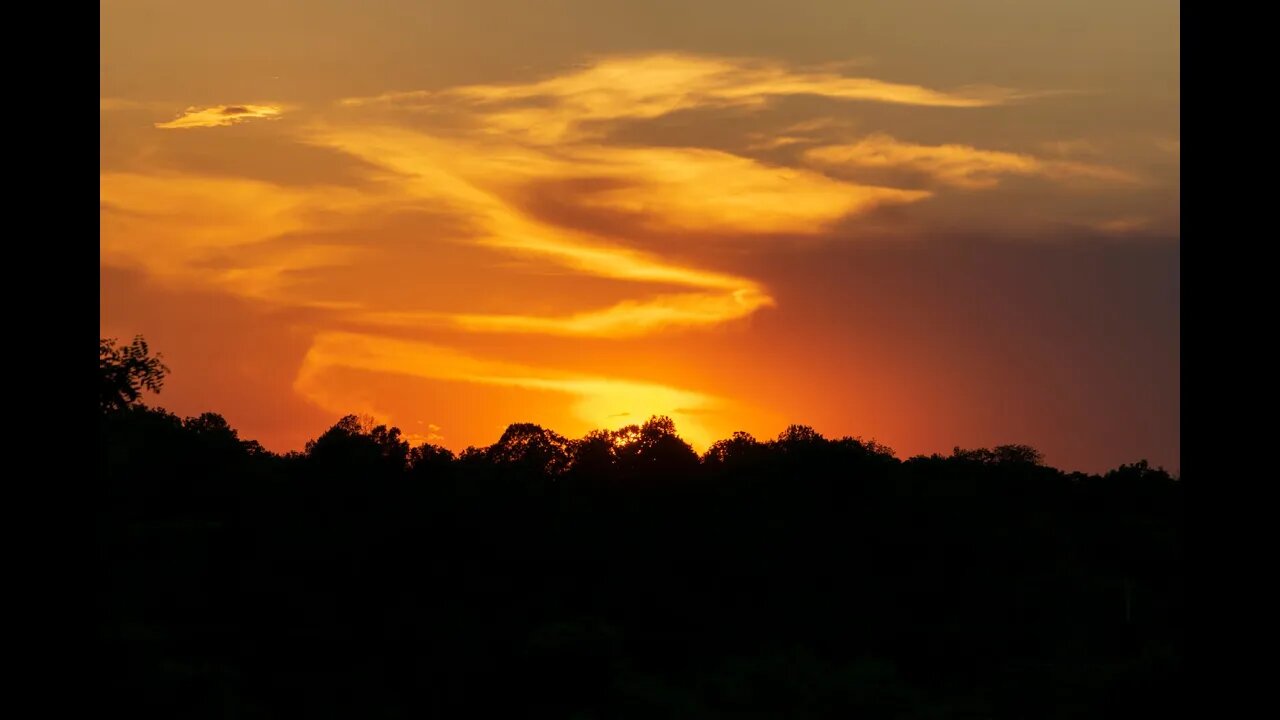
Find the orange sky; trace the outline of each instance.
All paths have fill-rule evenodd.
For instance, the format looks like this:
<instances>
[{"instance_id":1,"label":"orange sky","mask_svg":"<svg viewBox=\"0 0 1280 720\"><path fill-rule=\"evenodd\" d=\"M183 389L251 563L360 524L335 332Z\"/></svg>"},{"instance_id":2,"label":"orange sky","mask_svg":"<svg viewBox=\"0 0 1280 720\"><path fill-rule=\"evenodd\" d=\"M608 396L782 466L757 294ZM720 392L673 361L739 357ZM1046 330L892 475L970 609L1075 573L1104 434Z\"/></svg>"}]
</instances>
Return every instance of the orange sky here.
<instances>
[{"instance_id":1,"label":"orange sky","mask_svg":"<svg viewBox=\"0 0 1280 720\"><path fill-rule=\"evenodd\" d=\"M508 422L532 421L573 436L666 413L697 448L741 428L764 438L797 421L829 434L874 437L903 455L1015 442L1033 444L1057 466L1095 471L1144 457L1176 470L1179 450L1179 242L1178 9L1174 3L1044 2L648 2L227 2L212 6L114 0L101 5L101 325L104 336L145 335L174 371L158 403L182 415L217 410L245 435L279 451L297 449L347 412L364 413L456 450L495 441Z\"/></svg>"}]
</instances>

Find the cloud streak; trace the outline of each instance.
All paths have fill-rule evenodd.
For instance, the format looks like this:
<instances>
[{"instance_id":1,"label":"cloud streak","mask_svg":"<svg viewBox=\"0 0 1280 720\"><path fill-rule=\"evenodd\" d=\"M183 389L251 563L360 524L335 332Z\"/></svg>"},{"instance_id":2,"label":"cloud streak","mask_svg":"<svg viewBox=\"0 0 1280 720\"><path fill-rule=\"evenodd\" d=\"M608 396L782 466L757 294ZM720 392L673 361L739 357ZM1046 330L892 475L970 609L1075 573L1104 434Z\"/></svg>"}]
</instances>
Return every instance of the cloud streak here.
<instances>
[{"instance_id":1,"label":"cloud streak","mask_svg":"<svg viewBox=\"0 0 1280 720\"><path fill-rule=\"evenodd\" d=\"M283 106L275 104L245 104L241 105L218 105L206 107L188 107L182 114L170 121L154 123L157 129L185 129L218 127L232 125L251 120L268 119L279 119L285 110Z\"/></svg>"},{"instance_id":2,"label":"cloud streak","mask_svg":"<svg viewBox=\"0 0 1280 720\"><path fill-rule=\"evenodd\" d=\"M360 251L352 246L270 246L269 241L300 232L339 228L381 202L346 188L321 186L291 188L244 178L200 176L174 173L152 174L114 172L100 174L100 254L103 265L141 268L155 281L177 286L204 286L260 301L322 307L330 304L296 291L294 277L302 270L334 266L353 261Z\"/></svg>"},{"instance_id":3,"label":"cloud streak","mask_svg":"<svg viewBox=\"0 0 1280 720\"><path fill-rule=\"evenodd\" d=\"M502 185L513 180L507 166L516 158L526 181L562 177L569 172L593 173L593 169L513 146L489 154L479 153L469 144L451 142L413 132L383 128L316 130L311 141L345 151L398 174L409 193L445 204L469 218L475 233L471 241L486 247L536 258L589 275L632 282L691 287L701 292L661 296L647 300L627 300L607 308L559 317L544 317L513 314L490 315L399 312L372 312L358 315L357 319L374 324L400 326L447 324L474 332L505 332L606 337L630 337L668 328L711 325L742 318L775 302L762 285L753 280L664 260L593 234L548 223L532 217L502 195ZM630 176L640 187L645 187L644 164L624 163L613 171ZM661 210L675 207L654 184L649 186L652 200ZM799 231L810 227L813 219L797 211L793 227ZM713 217L688 223L712 228L718 224ZM749 223L749 205L739 210L739 223ZM760 225L763 230L779 227L777 217ZM665 169L660 163L647 171L654 177ZM674 195L690 188L680 186L677 178ZM831 219L841 212L826 210Z\"/></svg>"},{"instance_id":4,"label":"cloud streak","mask_svg":"<svg viewBox=\"0 0 1280 720\"><path fill-rule=\"evenodd\" d=\"M1027 154L987 150L960 144L926 145L903 142L884 134L873 134L853 143L810 148L803 153L803 159L812 164L829 168L906 170L924 173L938 183L966 189L987 189L997 186L1002 175L1039 176L1058 181L1078 180L1111 183L1132 184L1138 181L1133 174L1105 165L1063 160L1048 160Z\"/></svg>"},{"instance_id":5,"label":"cloud streak","mask_svg":"<svg viewBox=\"0 0 1280 720\"><path fill-rule=\"evenodd\" d=\"M601 58L578 69L531 83L471 85L439 91L393 92L371 97L347 98L341 103L349 108L376 105L413 109L425 109L463 101L483 107L485 131L514 134L539 143L559 143L596 134L586 128L594 123L627 119L652 119L680 110L708 107L762 107L774 98L808 95L831 99L948 108L977 108L1003 104L1026 98L1028 94L997 86L971 86L948 91L863 77L848 77L827 71L807 72L769 61L710 57L679 53L655 53Z\"/></svg>"}]
</instances>

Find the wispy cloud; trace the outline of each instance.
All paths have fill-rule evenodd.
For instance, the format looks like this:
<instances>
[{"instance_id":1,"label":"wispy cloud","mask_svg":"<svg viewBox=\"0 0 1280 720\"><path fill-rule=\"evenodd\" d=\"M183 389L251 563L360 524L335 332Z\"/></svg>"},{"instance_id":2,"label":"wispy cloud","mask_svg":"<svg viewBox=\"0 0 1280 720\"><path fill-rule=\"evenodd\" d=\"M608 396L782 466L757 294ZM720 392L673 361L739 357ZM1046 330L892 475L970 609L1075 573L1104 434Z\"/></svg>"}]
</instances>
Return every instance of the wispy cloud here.
<instances>
[{"instance_id":1,"label":"wispy cloud","mask_svg":"<svg viewBox=\"0 0 1280 720\"><path fill-rule=\"evenodd\" d=\"M278 119L286 108L277 104L243 104L241 105L218 105L207 107L191 107L173 120L155 123L155 128L166 129L183 129L216 127L231 125L251 120L264 119Z\"/></svg>"},{"instance_id":2,"label":"wispy cloud","mask_svg":"<svg viewBox=\"0 0 1280 720\"><path fill-rule=\"evenodd\" d=\"M554 151L509 141L433 135L388 126L314 125L307 132L308 142L343 151L396 174L400 186L409 194L446 205L469 219L479 245L536 258L597 277L696 288L699 292L628 300L609 307L556 317L395 312L370 312L361 319L379 325L446 324L476 332L508 332L626 338L674 327L707 326L740 319L774 303L766 288L757 281L660 258L619 244L619 238L543 220L521 203L525 188L577 178L604 181L602 190L577 193L572 201L577 208L613 212L615 231L624 235L639 228L676 234L701 231L753 235L776 233L809 234L821 232L838 219L887 203L910 203L929 196L930 192L863 185L834 179L808 170L768 166L740 155L698 148L635 148L591 144L562 146Z\"/></svg>"},{"instance_id":3,"label":"wispy cloud","mask_svg":"<svg viewBox=\"0 0 1280 720\"><path fill-rule=\"evenodd\" d=\"M607 338L651 334L670 328L704 327L740 320L777 303L762 282L633 248L641 237L811 235L822 234L839 221L886 204L912 204L933 195L935 188L871 185L801 167L777 166L721 149L619 144L593 129L599 121L653 118L686 107L755 107L775 97L798 95L943 108L975 108L1010 102L1028 95L1004 88L976 87L947 90L843 75L829 68L804 71L773 62L665 53L604 58L559 75L520 84L471 85L434 92L393 93L344 101L346 114L315 117L293 129L300 141L350 155L385 173L376 194L321 187L288 188L258 181L190 176L103 175L102 201L115 212L104 223L104 261L139 264L161 277L192 276L247 296L338 309L347 321L382 327L446 327L467 332L538 334ZM663 287L609 304L556 315L448 312L427 308L394 310L319 297L298 297L290 269L331 267L372 248L330 245L264 251L264 241L314 229L357 225L359 217L378 207L433 206L465 221L466 242L597 277ZM944 186L984 188L1011 174L1122 180L1126 176L1109 167L952 145L925 146L875 134L852 144L829 144L804 151L803 160L820 167L904 169L925 174ZM159 128L213 127L280 116L281 104L195 107ZM385 109L444 108L465 121L445 128L413 129L386 116ZM578 183L562 200L574 213L607 219L586 227L572 217L548 215L538 193L565 183ZM806 142L850 125L847 119L817 116L783 128ZM240 262L226 260L229 248L249 248ZM360 116L369 105L381 108L376 122Z\"/></svg>"},{"instance_id":4,"label":"wispy cloud","mask_svg":"<svg viewBox=\"0 0 1280 720\"><path fill-rule=\"evenodd\" d=\"M268 240L311 229L339 227L382 201L346 188L324 187L290 188L256 180L168 173L152 175L116 172L100 175L100 251L102 264L143 269L156 282L215 288L247 298L304 305L327 306L325 300L291 292L292 276L304 269L338 265L353 260L358 248L332 245L281 247L268 246Z\"/></svg>"},{"instance_id":5,"label":"wispy cloud","mask_svg":"<svg viewBox=\"0 0 1280 720\"><path fill-rule=\"evenodd\" d=\"M812 164L832 168L907 170L926 174L938 183L966 189L982 189L996 186L1003 175L1040 176L1059 181L1082 180L1129 184L1137 182L1137 178L1131 173L1106 165L1054 159L1045 159L1027 154L979 149L968 145L956 144L926 145L903 142L884 134L873 134L853 143L810 148L803 153L804 159Z\"/></svg>"},{"instance_id":6,"label":"wispy cloud","mask_svg":"<svg viewBox=\"0 0 1280 720\"><path fill-rule=\"evenodd\" d=\"M369 323L399 325L449 323L476 332L510 332L621 337L657 331L670 326L710 325L741 318L774 302L762 285L752 280L658 258L596 234L551 223L530 215L512 199L512 187L575 176L626 178L629 192L612 195L607 192L580 200L585 205L633 213L661 226L686 229L711 228L740 232L809 231L879 199L866 196L881 193L884 199L911 199L916 195L884 189L861 189L811 173L768 169L744 158L721 153L591 148L554 154L514 145L490 146L487 153L466 140L451 140L397 128L315 128L310 141L338 149L397 173L407 192L447 204L470 219L479 245L541 259L588 275L635 282L687 286L702 292L626 301L610 307L561 317L387 312L372 312L362 317ZM809 195L786 206L792 191L808 191ZM726 187L717 193L698 192L703 187Z\"/></svg>"},{"instance_id":7,"label":"wispy cloud","mask_svg":"<svg viewBox=\"0 0 1280 720\"><path fill-rule=\"evenodd\" d=\"M697 148L639 148L595 146L568 154L578 173L629 180L610 189L585 195L579 202L585 207L601 207L637 215L647 224L670 230L711 230L747 234L792 233L809 234L824 231L833 221L883 205L915 202L930 195L926 191L875 186L834 179L805 169L775 166L726 152Z\"/></svg>"},{"instance_id":8,"label":"wispy cloud","mask_svg":"<svg viewBox=\"0 0 1280 720\"><path fill-rule=\"evenodd\" d=\"M484 106L484 129L520 135L536 142L557 143L591 134L590 124L621 119L650 119L678 111L702 107L760 107L777 97L809 95L834 99L951 108L972 108L1004 104L1027 96L1015 90L996 86L970 86L947 91L865 77L850 77L827 70L806 71L770 61L708 57L675 52L601 58L575 70L530 83L473 85L438 91L391 92L371 97L349 98L341 102L350 108L377 104L422 109L463 100Z\"/></svg>"},{"instance_id":9,"label":"wispy cloud","mask_svg":"<svg viewBox=\"0 0 1280 720\"><path fill-rule=\"evenodd\" d=\"M561 316L541 316L514 314L485 314L354 310L346 315L351 320L370 325L411 328L446 327L476 333L540 334L596 338L629 338L677 328L713 326L748 316L762 308L775 306L776 302L753 281L744 280L742 287L729 292L668 294L642 300L625 300L609 307Z\"/></svg>"}]
</instances>

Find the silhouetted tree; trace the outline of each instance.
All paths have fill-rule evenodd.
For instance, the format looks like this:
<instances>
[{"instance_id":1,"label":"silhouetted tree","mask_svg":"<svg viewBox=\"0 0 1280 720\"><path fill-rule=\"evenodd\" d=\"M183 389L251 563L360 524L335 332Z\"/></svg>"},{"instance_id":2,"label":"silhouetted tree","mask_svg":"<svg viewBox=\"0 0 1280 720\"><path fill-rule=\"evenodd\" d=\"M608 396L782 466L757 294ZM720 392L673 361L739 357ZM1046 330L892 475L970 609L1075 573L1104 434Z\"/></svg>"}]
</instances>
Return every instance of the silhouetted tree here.
<instances>
[{"instance_id":1,"label":"silhouetted tree","mask_svg":"<svg viewBox=\"0 0 1280 720\"><path fill-rule=\"evenodd\" d=\"M532 423L512 424L494 444L458 454L429 443L410 448L398 429L350 414L306 444L305 452L273 453L240 435L214 412L183 418L138 402L141 391L158 388L164 372L142 345L118 351L104 343L103 399L101 465L94 548L101 560L97 619L110 662L100 668L122 705L170 717L729 718L915 718L1146 717L1173 713L1182 682L1182 482L1143 460L1098 474L1060 472L1028 445L1002 445L899 460L888 446L856 437L826 438L807 425L793 425L768 442L742 432L712 444L700 460L666 416L572 440Z\"/></svg>"},{"instance_id":2,"label":"silhouetted tree","mask_svg":"<svg viewBox=\"0 0 1280 720\"><path fill-rule=\"evenodd\" d=\"M763 447L750 433L739 431L733 433L731 438L716 441L709 447L703 457L704 464L713 467L727 467L742 466L759 461Z\"/></svg>"},{"instance_id":3,"label":"silhouetted tree","mask_svg":"<svg viewBox=\"0 0 1280 720\"><path fill-rule=\"evenodd\" d=\"M135 337L129 345L119 346L115 339L100 338L100 407L103 413L118 410L139 402L143 390L159 394L169 369L162 363L160 353L152 356L145 340L140 335Z\"/></svg>"},{"instance_id":4,"label":"silhouetted tree","mask_svg":"<svg viewBox=\"0 0 1280 720\"><path fill-rule=\"evenodd\" d=\"M575 480L587 483L598 483L614 470L617 461L615 439L614 433L606 430L593 430L580 439L572 441L569 452L571 457L568 470Z\"/></svg>"},{"instance_id":5,"label":"silhouetted tree","mask_svg":"<svg viewBox=\"0 0 1280 720\"><path fill-rule=\"evenodd\" d=\"M970 450L964 450L958 447L953 449L952 457L961 461L992 465L1004 464L1015 465L1040 466L1043 461L1043 456L1038 450L1026 445L1011 444L998 446L993 449L982 448Z\"/></svg>"},{"instance_id":6,"label":"silhouetted tree","mask_svg":"<svg viewBox=\"0 0 1280 720\"><path fill-rule=\"evenodd\" d=\"M325 469L327 475L357 483L362 477L361 473L373 473L379 476L387 476L404 471L408 465L409 444L401 438L400 428L373 425L373 420L347 414L319 437L307 443L305 450L306 457L313 465Z\"/></svg>"},{"instance_id":7,"label":"silhouetted tree","mask_svg":"<svg viewBox=\"0 0 1280 720\"><path fill-rule=\"evenodd\" d=\"M997 463L1030 465L1037 466L1043 464L1043 454L1031 447L1026 445L1014 444L1016 445L1004 445L996 446L992 452Z\"/></svg>"},{"instance_id":8,"label":"silhouetted tree","mask_svg":"<svg viewBox=\"0 0 1280 720\"><path fill-rule=\"evenodd\" d=\"M499 440L485 451L487 459L495 465L550 477L557 477L569 466L569 441L559 434L530 423L516 423L508 426Z\"/></svg>"},{"instance_id":9,"label":"silhouetted tree","mask_svg":"<svg viewBox=\"0 0 1280 720\"><path fill-rule=\"evenodd\" d=\"M778 446L784 449L798 449L816 446L826 442L825 438L810 426L792 424L782 431L775 441Z\"/></svg>"},{"instance_id":10,"label":"silhouetted tree","mask_svg":"<svg viewBox=\"0 0 1280 720\"><path fill-rule=\"evenodd\" d=\"M425 443L411 449L408 456L408 464L411 475L421 478L433 479L445 474L450 470L455 460L454 454L446 448L429 443Z\"/></svg>"},{"instance_id":11,"label":"silhouetted tree","mask_svg":"<svg viewBox=\"0 0 1280 720\"><path fill-rule=\"evenodd\" d=\"M653 416L640 427L630 426L621 430L614 440L615 454L618 463L628 470L652 478L664 477L673 478L686 477L695 470L698 464L698 456L690 445L677 436L673 420L665 416Z\"/></svg>"}]
</instances>

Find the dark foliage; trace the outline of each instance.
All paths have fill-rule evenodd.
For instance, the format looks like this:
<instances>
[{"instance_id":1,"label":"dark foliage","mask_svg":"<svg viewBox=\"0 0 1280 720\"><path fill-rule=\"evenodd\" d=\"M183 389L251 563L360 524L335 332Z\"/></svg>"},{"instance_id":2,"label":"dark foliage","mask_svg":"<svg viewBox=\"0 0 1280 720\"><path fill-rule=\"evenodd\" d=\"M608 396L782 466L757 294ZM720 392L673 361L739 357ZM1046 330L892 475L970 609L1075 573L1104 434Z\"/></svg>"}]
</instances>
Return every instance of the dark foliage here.
<instances>
[{"instance_id":1,"label":"dark foliage","mask_svg":"<svg viewBox=\"0 0 1280 720\"><path fill-rule=\"evenodd\" d=\"M512 424L494 445L454 454L429 444L411 449L396 430L347 416L298 453L279 456L241 439L218 414L184 419L138 404L135 398L102 405L102 487L97 520L101 630L113 661L108 669L120 708L168 717L321 718L1088 718L1162 716L1177 708L1181 660L1181 484L1143 461L1099 476L1055 471L1031 447L1007 446L900 460L884 446L854 438L831 440L799 425L766 442L739 432L698 457L665 418L572 441L533 424Z\"/></svg>"},{"instance_id":2,"label":"dark foliage","mask_svg":"<svg viewBox=\"0 0 1280 720\"><path fill-rule=\"evenodd\" d=\"M120 409L139 402L142 391L160 392L168 369L162 362L159 355L151 356L148 345L141 336L136 336L128 346L118 346L117 340L104 338L100 340L100 406L103 412Z\"/></svg>"}]
</instances>

